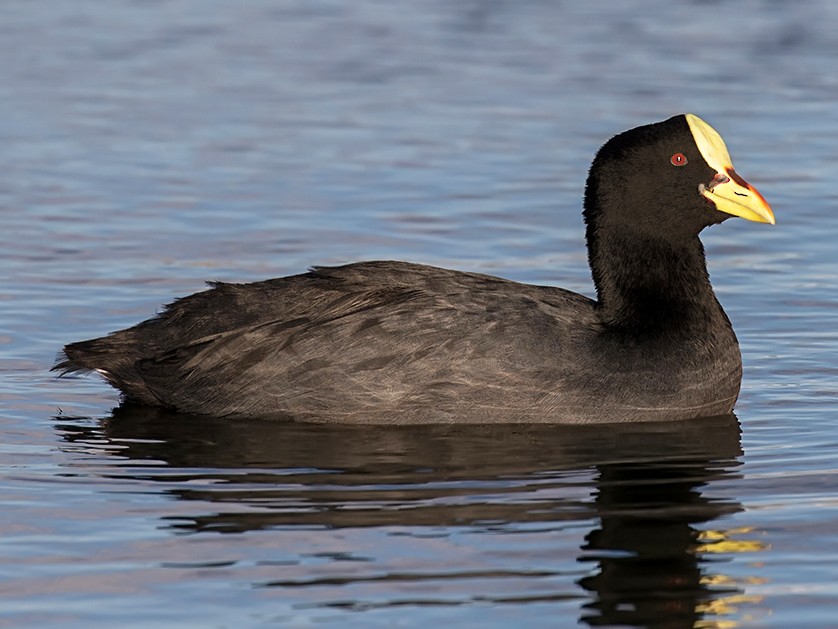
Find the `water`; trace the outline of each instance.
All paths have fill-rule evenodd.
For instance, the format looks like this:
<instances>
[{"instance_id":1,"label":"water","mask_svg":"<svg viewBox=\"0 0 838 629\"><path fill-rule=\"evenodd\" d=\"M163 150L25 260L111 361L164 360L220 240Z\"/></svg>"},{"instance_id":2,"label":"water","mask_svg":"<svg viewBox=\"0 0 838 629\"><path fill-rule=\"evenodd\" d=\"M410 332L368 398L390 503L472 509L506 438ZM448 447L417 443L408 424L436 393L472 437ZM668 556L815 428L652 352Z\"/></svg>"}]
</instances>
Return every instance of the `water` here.
<instances>
[{"instance_id":1,"label":"water","mask_svg":"<svg viewBox=\"0 0 838 629\"><path fill-rule=\"evenodd\" d=\"M0 213L0 419L0 625L30 627L456 626L461 627L835 627L838 614L838 427L835 221L838 114L837 8L824 0L678 3L410 2L251 1L243 4L186 0L79 2L68 3L5 2L0 10ZM56 380L47 370L60 345L135 323L175 296L197 291L205 279L245 281L302 271L306 266L364 259L407 259L591 292L579 212L586 168L599 144L618 131L685 111L699 113L725 136L738 170L771 201L779 221L776 228L733 220L704 233L713 282L741 340L746 374L735 416L685 426L455 429L337 428L201 421L117 406L117 394L95 378Z\"/></svg>"}]
</instances>

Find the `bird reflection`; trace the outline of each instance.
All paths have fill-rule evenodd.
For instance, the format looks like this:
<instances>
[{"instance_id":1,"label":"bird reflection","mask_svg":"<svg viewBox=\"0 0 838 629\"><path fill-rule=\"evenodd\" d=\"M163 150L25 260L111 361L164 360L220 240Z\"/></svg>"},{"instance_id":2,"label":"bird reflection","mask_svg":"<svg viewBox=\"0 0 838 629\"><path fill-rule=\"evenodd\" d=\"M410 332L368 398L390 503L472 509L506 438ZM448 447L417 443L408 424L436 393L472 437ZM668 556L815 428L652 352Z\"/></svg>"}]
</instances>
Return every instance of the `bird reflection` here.
<instances>
[{"instance_id":1,"label":"bird reflection","mask_svg":"<svg viewBox=\"0 0 838 629\"><path fill-rule=\"evenodd\" d=\"M699 626L706 600L739 590L714 588L711 592L705 582L703 560L700 551L702 530L696 526L738 509L738 504L711 501L700 492L704 486L725 474L726 465L700 459L687 459L673 462L619 463L599 466L596 482L595 503L600 519L600 525L588 533L579 560L598 564L597 573L580 580L580 586L596 595L584 608L582 619L592 626L615 626L674 628Z\"/></svg>"},{"instance_id":2,"label":"bird reflection","mask_svg":"<svg viewBox=\"0 0 838 629\"><path fill-rule=\"evenodd\" d=\"M739 424L734 415L684 422L599 426L335 426L228 421L176 415L159 409L125 406L97 425L57 418L57 427L66 448L111 451L120 462L119 476L164 481L165 492L179 499L213 505L196 517L194 509L166 518L167 525L174 531L231 533L298 526L324 528L396 526L408 527L485 526L487 522L510 526L528 523L592 522L576 558L586 574L577 583L586 594L578 616L590 626L612 626L670 628L709 626L705 611L730 592L711 584L701 537L710 522L742 508L735 500L713 498L707 490L717 481L735 474L741 452Z\"/></svg>"}]
</instances>

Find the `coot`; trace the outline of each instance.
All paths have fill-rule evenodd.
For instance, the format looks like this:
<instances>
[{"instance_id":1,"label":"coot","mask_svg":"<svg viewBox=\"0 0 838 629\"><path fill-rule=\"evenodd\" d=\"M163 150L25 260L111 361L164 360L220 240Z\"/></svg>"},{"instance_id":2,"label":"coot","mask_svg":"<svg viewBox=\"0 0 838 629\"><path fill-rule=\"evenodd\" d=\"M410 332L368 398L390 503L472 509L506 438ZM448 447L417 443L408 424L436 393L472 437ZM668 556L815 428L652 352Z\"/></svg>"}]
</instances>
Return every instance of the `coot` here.
<instances>
[{"instance_id":1,"label":"coot","mask_svg":"<svg viewBox=\"0 0 838 629\"><path fill-rule=\"evenodd\" d=\"M774 224L774 215L763 197L734 171L724 141L713 128L692 113L625 131L608 141L597 153L588 176L583 209L589 258L597 301L560 288L524 284L484 275L395 261L364 262L335 267L314 267L308 273L248 284L212 283L209 289L175 301L154 318L101 338L67 345L54 368L62 373L97 371L131 402L168 407L182 412L226 417L361 423L555 423L631 422L718 415L730 412L738 396L742 370L737 338L709 283L700 231L733 216Z\"/></svg>"}]
</instances>

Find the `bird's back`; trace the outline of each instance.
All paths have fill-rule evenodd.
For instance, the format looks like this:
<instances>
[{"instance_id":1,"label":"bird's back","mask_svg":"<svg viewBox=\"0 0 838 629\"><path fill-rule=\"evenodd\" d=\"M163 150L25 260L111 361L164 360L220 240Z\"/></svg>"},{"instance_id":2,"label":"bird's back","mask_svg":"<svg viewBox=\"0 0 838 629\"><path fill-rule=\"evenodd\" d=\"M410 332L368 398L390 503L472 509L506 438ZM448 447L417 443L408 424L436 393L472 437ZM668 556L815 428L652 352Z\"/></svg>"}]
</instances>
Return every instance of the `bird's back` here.
<instances>
[{"instance_id":1,"label":"bird's back","mask_svg":"<svg viewBox=\"0 0 838 629\"><path fill-rule=\"evenodd\" d=\"M561 390L565 383L579 377L579 348L599 326L592 300L562 289L525 285L489 276L398 262L368 262L328 268L319 267L305 274L250 284L214 284L211 289L173 302L158 317L103 338L69 345L58 368L66 371L96 370L132 400L220 416L253 416L330 421L371 421L379 423L533 421L528 412Z\"/></svg>"}]
</instances>

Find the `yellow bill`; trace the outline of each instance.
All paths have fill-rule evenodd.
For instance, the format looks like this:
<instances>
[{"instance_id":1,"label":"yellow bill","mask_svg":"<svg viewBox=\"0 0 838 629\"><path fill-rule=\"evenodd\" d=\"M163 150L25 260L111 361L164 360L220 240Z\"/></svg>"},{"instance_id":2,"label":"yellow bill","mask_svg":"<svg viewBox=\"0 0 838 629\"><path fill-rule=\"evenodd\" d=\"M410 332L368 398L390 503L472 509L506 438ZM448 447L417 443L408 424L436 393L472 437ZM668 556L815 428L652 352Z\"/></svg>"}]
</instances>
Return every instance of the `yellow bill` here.
<instances>
[{"instance_id":1,"label":"yellow bill","mask_svg":"<svg viewBox=\"0 0 838 629\"><path fill-rule=\"evenodd\" d=\"M717 174L713 181L699 186L700 194L713 203L717 210L752 221L775 224L775 217L769 205L762 195L736 173L724 141L715 129L694 114L686 114L686 119L697 146L703 158L710 167L716 170Z\"/></svg>"}]
</instances>

